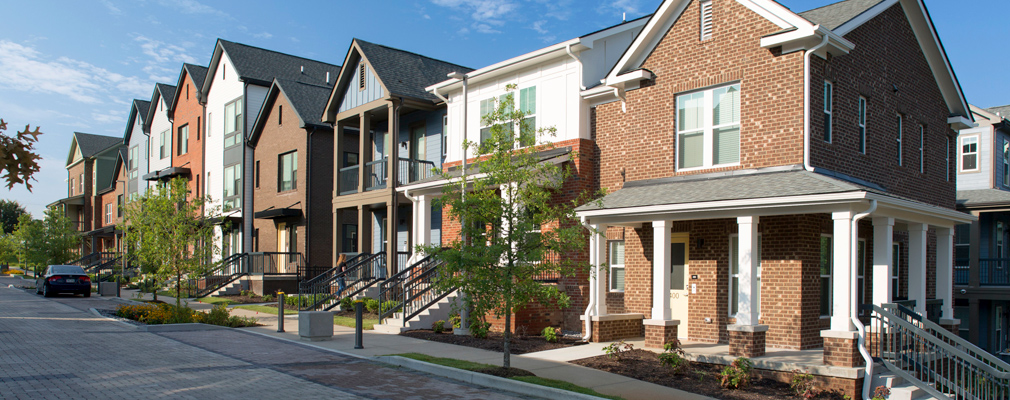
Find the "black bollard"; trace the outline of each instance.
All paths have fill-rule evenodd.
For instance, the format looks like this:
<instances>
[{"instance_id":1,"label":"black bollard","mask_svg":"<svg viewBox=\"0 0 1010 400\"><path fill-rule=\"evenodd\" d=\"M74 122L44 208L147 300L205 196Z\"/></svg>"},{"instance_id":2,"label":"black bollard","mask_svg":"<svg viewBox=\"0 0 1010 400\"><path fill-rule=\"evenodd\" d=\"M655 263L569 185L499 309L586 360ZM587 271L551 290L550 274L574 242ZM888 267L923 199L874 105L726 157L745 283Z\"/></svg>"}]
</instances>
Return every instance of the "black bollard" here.
<instances>
[{"instance_id":1,"label":"black bollard","mask_svg":"<svg viewBox=\"0 0 1010 400\"><path fill-rule=\"evenodd\" d=\"M277 292L278 306L278 327L277 332L285 332L284 327L284 315L285 297L285 293L281 291Z\"/></svg>"},{"instance_id":2,"label":"black bollard","mask_svg":"<svg viewBox=\"0 0 1010 400\"><path fill-rule=\"evenodd\" d=\"M355 308L355 318L356 322L355 331L355 345L354 349L363 349L362 340L362 330L363 308L363 302L354 302Z\"/></svg>"}]
</instances>

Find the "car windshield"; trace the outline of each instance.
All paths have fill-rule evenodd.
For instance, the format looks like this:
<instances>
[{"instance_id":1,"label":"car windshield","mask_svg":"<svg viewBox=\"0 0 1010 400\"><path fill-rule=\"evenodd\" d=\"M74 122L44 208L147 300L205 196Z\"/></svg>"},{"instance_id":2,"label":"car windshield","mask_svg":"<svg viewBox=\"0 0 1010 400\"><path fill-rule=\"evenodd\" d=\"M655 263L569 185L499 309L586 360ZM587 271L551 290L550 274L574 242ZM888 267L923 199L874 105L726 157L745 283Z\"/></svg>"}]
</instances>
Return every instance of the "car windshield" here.
<instances>
[{"instance_id":1,"label":"car windshield","mask_svg":"<svg viewBox=\"0 0 1010 400\"><path fill-rule=\"evenodd\" d=\"M52 274L83 274L84 272L81 267L77 266L52 266L50 270Z\"/></svg>"}]
</instances>

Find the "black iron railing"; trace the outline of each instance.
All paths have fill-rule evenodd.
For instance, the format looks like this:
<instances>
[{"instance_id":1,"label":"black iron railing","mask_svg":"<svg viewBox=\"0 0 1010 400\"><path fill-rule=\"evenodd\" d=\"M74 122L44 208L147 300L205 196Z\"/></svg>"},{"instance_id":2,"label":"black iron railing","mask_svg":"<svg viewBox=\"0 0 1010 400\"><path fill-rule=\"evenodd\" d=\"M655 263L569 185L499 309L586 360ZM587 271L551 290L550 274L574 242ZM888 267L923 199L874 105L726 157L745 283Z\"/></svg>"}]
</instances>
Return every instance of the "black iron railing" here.
<instances>
[{"instance_id":1,"label":"black iron railing","mask_svg":"<svg viewBox=\"0 0 1010 400\"><path fill-rule=\"evenodd\" d=\"M338 181L338 194L341 195L353 194L358 192L358 180L359 166L358 165L342 168L338 172L339 176Z\"/></svg>"},{"instance_id":2,"label":"black iron railing","mask_svg":"<svg viewBox=\"0 0 1010 400\"><path fill-rule=\"evenodd\" d=\"M400 312L403 324L421 312L456 290L439 290L438 281L445 275L440 267L445 263L434 253L401 270L382 283L380 287L379 301L383 306L380 315L380 320L388 317L395 312ZM385 306L391 302L396 302L394 306Z\"/></svg>"},{"instance_id":3,"label":"black iron railing","mask_svg":"<svg viewBox=\"0 0 1010 400\"><path fill-rule=\"evenodd\" d=\"M244 276L249 275L249 254L245 253L237 253L225 258L216 266L206 273L199 276L195 276L188 279L186 283L189 287L196 288L196 293L195 298L202 298L211 294Z\"/></svg>"},{"instance_id":4,"label":"black iron railing","mask_svg":"<svg viewBox=\"0 0 1010 400\"><path fill-rule=\"evenodd\" d=\"M311 285L315 285L319 282L328 280L334 277L337 273L341 272L365 257L370 255L367 253L360 253L347 259L342 263L334 267L326 269L308 278L303 280L299 283L301 292L309 293Z\"/></svg>"},{"instance_id":5,"label":"black iron railing","mask_svg":"<svg viewBox=\"0 0 1010 400\"><path fill-rule=\"evenodd\" d=\"M434 162L407 158L398 158L398 184L403 185L429 178L435 175L436 171L436 166Z\"/></svg>"},{"instance_id":6,"label":"black iron railing","mask_svg":"<svg viewBox=\"0 0 1010 400\"><path fill-rule=\"evenodd\" d=\"M969 260L965 259L956 259L954 263L953 269L954 269L953 273L954 285L968 285L970 281L970 271Z\"/></svg>"},{"instance_id":7,"label":"black iron railing","mask_svg":"<svg viewBox=\"0 0 1010 400\"><path fill-rule=\"evenodd\" d=\"M1000 258L996 259L979 259L979 265L980 285L991 286L1006 286L1010 285L1010 258Z\"/></svg>"},{"instance_id":8,"label":"black iron railing","mask_svg":"<svg viewBox=\"0 0 1010 400\"><path fill-rule=\"evenodd\" d=\"M300 252L255 252L248 254L249 273L254 274L277 275L297 275L299 268L304 267L304 260Z\"/></svg>"},{"instance_id":9,"label":"black iron railing","mask_svg":"<svg viewBox=\"0 0 1010 400\"><path fill-rule=\"evenodd\" d=\"M326 279L321 279L310 284L299 286L300 291L299 295L307 297L308 305L301 310L308 311L329 310L337 306L343 298L351 298L367 289L386 277L386 253L382 252L365 256L350 264L342 271L334 274Z\"/></svg>"}]
</instances>

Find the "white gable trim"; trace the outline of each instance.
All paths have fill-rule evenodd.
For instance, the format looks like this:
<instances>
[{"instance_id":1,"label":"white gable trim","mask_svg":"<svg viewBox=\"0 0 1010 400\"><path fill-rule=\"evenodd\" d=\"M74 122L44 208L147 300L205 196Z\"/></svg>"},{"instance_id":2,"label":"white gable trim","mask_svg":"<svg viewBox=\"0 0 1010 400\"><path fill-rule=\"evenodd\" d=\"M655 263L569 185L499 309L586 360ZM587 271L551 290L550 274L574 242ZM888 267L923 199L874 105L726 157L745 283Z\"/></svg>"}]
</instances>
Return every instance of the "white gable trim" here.
<instances>
[{"instance_id":1,"label":"white gable trim","mask_svg":"<svg viewBox=\"0 0 1010 400\"><path fill-rule=\"evenodd\" d=\"M856 28L879 15L899 1L897 0L886 0L865 11L849 21L840 26L834 30L838 34L844 36Z\"/></svg>"}]
</instances>

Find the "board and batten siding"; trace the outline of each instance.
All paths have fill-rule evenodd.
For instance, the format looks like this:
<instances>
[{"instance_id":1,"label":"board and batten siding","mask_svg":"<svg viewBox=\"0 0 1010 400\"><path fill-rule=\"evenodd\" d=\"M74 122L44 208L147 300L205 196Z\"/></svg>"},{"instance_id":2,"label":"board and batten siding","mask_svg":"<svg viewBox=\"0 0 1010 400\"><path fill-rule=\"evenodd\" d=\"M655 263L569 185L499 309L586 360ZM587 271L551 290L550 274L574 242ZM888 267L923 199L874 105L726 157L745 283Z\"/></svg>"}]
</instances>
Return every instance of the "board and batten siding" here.
<instances>
[{"instance_id":1,"label":"board and batten siding","mask_svg":"<svg viewBox=\"0 0 1010 400\"><path fill-rule=\"evenodd\" d=\"M993 160L992 132L989 126L971 129L961 130L954 145L955 149L954 153L957 158L952 167L956 169L957 190L963 190L988 189L993 187L991 178L994 167ZM967 136L978 136L978 159L979 171L972 171L962 172L960 167L961 163L961 139Z\"/></svg>"},{"instance_id":2,"label":"board and batten siding","mask_svg":"<svg viewBox=\"0 0 1010 400\"><path fill-rule=\"evenodd\" d=\"M129 171L126 172L128 183L128 196L136 193L137 197L145 194L148 187L148 182L143 180L143 176L149 172L148 167L148 136L143 132L142 120L140 116L135 116L130 127L131 132L127 150L128 158L132 148L137 147L137 176L133 179L129 179Z\"/></svg>"},{"instance_id":3,"label":"board and batten siding","mask_svg":"<svg viewBox=\"0 0 1010 400\"><path fill-rule=\"evenodd\" d=\"M353 77L346 89L338 111L343 112L367 103L384 97L384 91L375 76L372 69L366 63L366 81L364 90L358 88L359 77L358 75L359 71L356 63Z\"/></svg>"},{"instance_id":4,"label":"board and batten siding","mask_svg":"<svg viewBox=\"0 0 1010 400\"><path fill-rule=\"evenodd\" d=\"M207 208L215 207L220 210L223 201L224 179L224 160L225 116L224 109L226 104L244 95L244 84L240 81L237 73L227 53L223 52L214 76L206 79L214 79L207 93L206 107L207 119L209 123L206 132L205 151L204 178L206 194L211 197L211 201L207 204ZM222 233L219 225L215 230L215 239L220 246ZM241 210L233 212L229 212L229 216L241 216Z\"/></svg>"},{"instance_id":5,"label":"board and batten siding","mask_svg":"<svg viewBox=\"0 0 1010 400\"><path fill-rule=\"evenodd\" d=\"M159 171L171 167L174 137L172 130L172 125L167 116L167 106L163 98L159 95L157 101L151 104L151 107L156 107L151 124L150 130L149 153L149 171ZM169 131L167 147L168 155L163 159L160 158L160 139L163 131Z\"/></svg>"}]
</instances>

